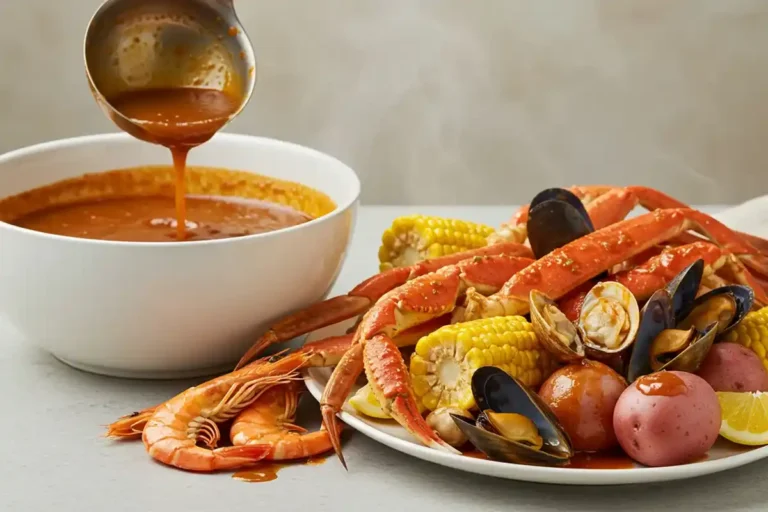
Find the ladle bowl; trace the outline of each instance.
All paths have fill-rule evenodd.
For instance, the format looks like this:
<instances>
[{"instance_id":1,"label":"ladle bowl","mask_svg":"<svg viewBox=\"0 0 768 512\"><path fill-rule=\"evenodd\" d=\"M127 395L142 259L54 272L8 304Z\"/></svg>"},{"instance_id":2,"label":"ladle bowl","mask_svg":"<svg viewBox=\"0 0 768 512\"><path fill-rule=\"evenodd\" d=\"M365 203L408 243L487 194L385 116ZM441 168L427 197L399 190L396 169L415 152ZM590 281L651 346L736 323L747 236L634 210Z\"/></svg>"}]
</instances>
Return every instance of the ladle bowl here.
<instances>
[{"instance_id":1,"label":"ladle bowl","mask_svg":"<svg viewBox=\"0 0 768 512\"><path fill-rule=\"evenodd\" d=\"M242 105L231 115L230 120L240 113L251 97L256 79L256 63L252 45L236 14L232 0L107 0L95 12L87 27L84 43L84 58L87 77L93 95L105 114L122 130L141 140L153 142L152 138L139 123L118 111L110 100L126 92L139 90L184 87L197 87L230 92L236 97L242 98Z\"/></svg>"}]
</instances>

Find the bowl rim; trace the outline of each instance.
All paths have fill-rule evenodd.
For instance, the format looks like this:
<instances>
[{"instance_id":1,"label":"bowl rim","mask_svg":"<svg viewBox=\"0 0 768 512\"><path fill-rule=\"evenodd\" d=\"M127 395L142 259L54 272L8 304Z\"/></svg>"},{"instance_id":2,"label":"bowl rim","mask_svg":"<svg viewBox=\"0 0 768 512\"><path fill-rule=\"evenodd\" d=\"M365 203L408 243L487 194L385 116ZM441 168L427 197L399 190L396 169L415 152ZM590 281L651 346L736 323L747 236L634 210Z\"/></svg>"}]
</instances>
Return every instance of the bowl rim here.
<instances>
[{"instance_id":1,"label":"bowl rim","mask_svg":"<svg viewBox=\"0 0 768 512\"><path fill-rule=\"evenodd\" d=\"M191 241L180 243L175 241L163 242L145 242L104 240L73 237L36 231L0 221L0 229L5 229L27 235L72 243L126 248L167 249L181 250L202 246L243 243L257 239L268 239L313 227L345 213L359 201L361 190L361 182L354 170L348 165L332 155L307 146L283 140L267 137L237 133L219 132L212 137L209 143L216 140L249 141L280 147L290 151L298 152L333 162L349 181L353 188L350 199L341 204L337 204L336 208L327 214L304 223L271 231L238 237L220 239ZM93 134L50 140L22 147L0 154L0 164L32 155L58 149L107 142L135 140L140 143L148 144L122 132Z\"/></svg>"}]
</instances>

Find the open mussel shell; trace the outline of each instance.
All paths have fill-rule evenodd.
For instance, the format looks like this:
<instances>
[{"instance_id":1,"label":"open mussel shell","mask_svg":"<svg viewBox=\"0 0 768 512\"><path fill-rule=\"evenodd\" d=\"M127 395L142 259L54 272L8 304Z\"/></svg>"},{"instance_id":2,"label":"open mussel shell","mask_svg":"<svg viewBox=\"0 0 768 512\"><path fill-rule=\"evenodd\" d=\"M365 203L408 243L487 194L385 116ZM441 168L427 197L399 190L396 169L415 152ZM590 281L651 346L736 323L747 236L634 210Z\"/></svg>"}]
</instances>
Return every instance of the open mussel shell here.
<instances>
[{"instance_id":1,"label":"open mussel shell","mask_svg":"<svg viewBox=\"0 0 768 512\"><path fill-rule=\"evenodd\" d=\"M582 341L586 348L587 356L597 355L599 359L604 359L606 355L621 353L635 341L640 322L640 310L635 296L623 285L617 282L608 281L599 283L592 288L586 295L580 311L577 327Z\"/></svg>"},{"instance_id":2,"label":"open mussel shell","mask_svg":"<svg viewBox=\"0 0 768 512\"><path fill-rule=\"evenodd\" d=\"M717 322L717 334L723 334L737 325L751 309L754 303L754 292L750 287L739 285L730 285L714 289L702 295L695 300L687 314L678 324L678 328L685 329L693 327L700 331L713 322Z\"/></svg>"},{"instance_id":3,"label":"open mussel shell","mask_svg":"<svg viewBox=\"0 0 768 512\"><path fill-rule=\"evenodd\" d=\"M701 332L691 329L687 331L683 330L674 330L680 333L686 333L689 337L689 342L686 347L670 360L653 371L680 371L692 373L697 371L708 354L717 335L717 322L713 322ZM650 358L652 363L654 358Z\"/></svg>"},{"instance_id":4,"label":"open mussel shell","mask_svg":"<svg viewBox=\"0 0 768 512\"><path fill-rule=\"evenodd\" d=\"M549 352L560 362L573 362L585 358L585 349L576 326L560 311L555 302L542 293L536 290L532 290L529 295L529 300L531 324L539 342Z\"/></svg>"},{"instance_id":5,"label":"open mussel shell","mask_svg":"<svg viewBox=\"0 0 768 512\"><path fill-rule=\"evenodd\" d=\"M550 252L594 231L592 223L582 203L575 195L564 189L547 189L536 196L531 204L528 215L527 228L528 238L533 252L536 258L541 258Z\"/></svg>"},{"instance_id":6,"label":"open mussel shell","mask_svg":"<svg viewBox=\"0 0 768 512\"><path fill-rule=\"evenodd\" d=\"M659 289L648 299L641 312L641 317L636 339L634 343L627 371L627 381L631 383L641 376L652 373L650 354L653 342L662 331L673 328L675 324L673 313L672 299L669 292L665 289Z\"/></svg>"},{"instance_id":7,"label":"open mussel shell","mask_svg":"<svg viewBox=\"0 0 768 512\"><path fill-rule=\"evenodd\" d=\"M482 412L477 423L467 418L452 414L454 421L475 447L485 453L494 460L524 464L537 463L552 465L561 464L568 461L573 454L569 438L550 409L534 392L499 368L491 367L484 367L473 372L472 387L476 402ZM503 419L504 415L519 415L529 419L535 425L536 433L541 439L540 447L526 436L516 441L503 436L500 432L506 430L497 422L494 427L494 419Z\"/></svg>"},{"instance_id":8,"label":"open mussel shell","mask_svg":"<svg viewBox=\"0 0 768 512\"><path fill-rule=\"evenodd\" d=\"M671 281L667 285L665 289L669 294L672 301L673 314L676 323L687 317L693 306L703 277L704 263L703 259L698 259L683 270Z\"/></svg>"}]
</instances>

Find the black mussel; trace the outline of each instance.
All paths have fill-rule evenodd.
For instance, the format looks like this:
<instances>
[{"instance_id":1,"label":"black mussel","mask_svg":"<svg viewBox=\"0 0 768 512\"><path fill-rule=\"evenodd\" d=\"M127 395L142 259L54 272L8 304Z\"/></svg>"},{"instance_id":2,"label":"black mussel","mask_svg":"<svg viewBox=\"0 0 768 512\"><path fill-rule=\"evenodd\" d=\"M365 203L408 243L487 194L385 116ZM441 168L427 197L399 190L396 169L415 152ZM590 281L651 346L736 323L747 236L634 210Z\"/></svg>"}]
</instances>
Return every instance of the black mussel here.
<instances>
[{"instance_id":1,"label":"black mussel","mask_svg":"<svg viewBox=\"0 0 768 512\"><path fill-rule=\"evenodd\" d=\"M551 200L556 200L561 202L565 202L569 204L580 213L585 220L588 226L590 231L594 231L594 227L590 218L581 200L573 193L567 189L559 188L549 188L538 193L532 200L529 206L529 211L533 209L543 202Z\"/></svg>"},{"instance_id":2,"label":"black mussel","mask_svg":"<svg viewBox=\"0 0 768 512\"><path fill-rule=\"evenodd\" d=\"M704 265L703 259L698 259L683 270L665 287L672 300L672 305L675 322L679 322L686 317L691 310L695 301L703 275Z\"/></svg>"},{"instance_id":3,"label":"black mussel","mask_svg":"<svg viewBox=\"0 0 768 512\"><path fill-rule=\"evenodd\" d=\"M675 323L673 313L672 300L669 292L665 289L659 289L648 300L641 311L640 322L627 370L627 379L629 383L633 382L638 378L652 372L650 357L652 343L662 331L673 328Z\"/></svg>"},{"instance_id":4,"label":"black mussel","mask_svg":"<svg viewBox=\"0 0 768 512\"><path fill-rule=\"evenodd\" d=\"M695 373L705 359L717 337L737 325L751 309L754 301L754 294L751 288L739 285L724 286L692 299L688 289L696 280L696 266L691 266L682 276L678 276L676 285L656 291L643 308L638 334L633 349L626 378L630 383L642 376L656 371L671 370ZM672 291L678 299L684 296L690 300L689 304L677 302L671 296ZM675 317L675 311L682 316ZM674 304L680 307L676 310Z\"/></svg>"},{"instance_id":5,"label":"black mussel","mask_svg":"<svg viewBox=\"0 0 768 512\"><path fill-rule=\"evenodd\" d=\"M658 335L651 346L650 363L653 372L666 370L673 371L682 371L692 373L697 371L708 354L717 335L717 322L714 322L700 331L692 327L688 330L678 329L667 329Z\"/></svg>"},{"instance_id":6,"label":"black mussel","mask_svg":"<svg viewBox=\"0 0 768 512\"><path fill-rule=\"evenodd\" d=\"M473 445L494 460L523 464L534 463L555 465L567 462L573 453L569 438L550 409L534 392L499 368L491 367L481 367L473 373L472 388L476 403L481 411L476 422L458 415L451 415L455 422Z\"/></svg>"},{"instance_id":7,"label":"black mussel","mask_svg":"<svg viewBox=\"0 0 768 512\"><path fill-rule=\"evenodd\" d=\"M685 317L678 324L678 328L685 329L693 327L700 331L713 322L717 322L717 335L723 334L737 325L751 309L754 303L754 292L750 287L739 285L730 285L714 289L702 295L692 302L692 306Z\"/></svg>"},{"instance_id":8,"label":"black mussel","mask_svg":"<svg viewBox=\"0 0 768 512\"><path fill-rule=\"evenodd\" d=\"M564 189L547 189L535 197L536 204L532 203L528 215L527 228L528 238L533 252L536 258L540 258L554 250L594 231L592 223L585 209L576 196ZM569 197L565 201L560 197Z\"/></svg>"}]
</instances>

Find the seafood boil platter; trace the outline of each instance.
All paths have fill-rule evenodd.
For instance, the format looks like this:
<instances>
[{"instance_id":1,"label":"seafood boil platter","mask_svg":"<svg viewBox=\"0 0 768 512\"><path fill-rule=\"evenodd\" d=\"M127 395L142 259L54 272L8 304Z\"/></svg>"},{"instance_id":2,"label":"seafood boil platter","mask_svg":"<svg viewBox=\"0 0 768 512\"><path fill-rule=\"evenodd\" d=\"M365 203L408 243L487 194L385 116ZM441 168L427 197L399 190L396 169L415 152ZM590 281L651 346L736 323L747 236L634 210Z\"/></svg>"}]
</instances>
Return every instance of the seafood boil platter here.
<instances>
[{"instance_id":1,"label":"seafood boil platter","mask_svg":"<svg viewBox=\"0 0 768 512\"><path fill-rule=\"evenodd\" d=\"M536 194L499 226L421 215L393 216L377 250L379 271L343 295L326 297L342 267L354 222L360 186L354 171L326 154L280 141L218 133L246 106L255 79L243 27L228 24L221 2L199 2L205 12L173 17L172 30L182 23L216 25L215 49L143 43L137 32L153 37L165 30L155 2L129 2L132 11L85 37L88 83L100 107L126 133L50 143L0 156L0 246L2 250L0 305L13 326L72 367L118 376L171 377L184 372L216 373L160 403L140 404L106 426L106 438L133 443L166 469L203 473L235 472L250 481L271 480L265 467L337 456L340 471L354 471L359 461L345 459L344 440L354 430L403 453L460 470L513 479L562 484L599 485L674 480L718 472L768 457L768 243L763 234L721 221L662 192L664 187L556 184ZM139 85L117 67L135 49L134 69L150 47L166 59L185 58L188 65L146 72ZM317 400L323 426L310 432L296 416L298 401L310 394ZM226 36L245 49L239 57L227 53ZM306 335L306 342L291 350L284 344ZM110 0L102 15L120 2Z\"/></svg>"},{"instance_id":2,"label":"seafood boil platter","mask_svg":"<svg viewBox=\"0 0 768 512\"><path fill-rule=\"evenodd\" d=\"M238 413L229 431L233 444L248 423L246 411L265 407L264 400L285 413L282 417L304 451L310 447L297 438L321 435L311 452L267 456L268 460L300 459L343 448L339 433L345 425L403 453L456 469L524 481L587 485L642 483L694 477L737 467L768 456L768 440L759 425L768 381L764 344L768 342L763 289L750 269L760 258L747 263L687 231L678 242L656 245L644 221L656 222L665 213L693 212L711 232L726 227L704 213L687 208L660 208L601 227L603 221L590 213L610 197L632 197L624 210L647 204L639 195L673 201L659 192L641 187L573 187L546 189L499 230L451 219L417 216L396 217L383 235L379 255L381 271L346 295L331 298L289 315L258 339L227 379L246 372L267 389L281 388L269 380L278 376L294 383L301 372L307 390L320 402L325 427L307 435L281 401L266 391ZM456 302L476 288L502 290L522 278L528 299L513 302L516 314L489 315L471 320L457 319L457 309L467 315L467 302ZM511 265L511 276L475 272L473 266L494 261L496 233L525 231L526 243L513 242L505 248L524 255L497 258ZM110 428L111 436L141 438L156 459L146 428L160 412L153 408L117 420ZM621 225L621 245L598 239L595 249L609 252L641 242L628 263L625 255L596 258L590 240ZM263 351L306 332L311 333L304 344L293 352L258 358ZM565 282L577 264L567 260L583 252L596 267L583 271L589 277L575 285ZM372 338L356 342L369 321L392 321L408 325L408 314L418 315L412 325L376 327ZM167 412L190 400L194 387L165 404ZM455 277L454 289L445 293L444 273L467 264ZM543 272L561 271L560 261L569 272L554 280L539 279ZM213 399L218 407L234 390L228 384ZM485 291L481 300L515 298ZM726 228L731 233L758 246L758 239ZM629 230L639 224L646 236L634 238ZM166 464L190 470L178 459L165 459ZM537 232L540 212L546 215L545 229ZM372 351L376 338L389 342ZM423 252L442 251L442 255L424 257ZM340 383L346 387L337 396L333 388ZM539 272L534 279L527 277L531 267ZM242 446L262 446L252 439ZM576 224L578 235L566 234ZM157 432L167 436L166 424Z\"/></svg>"}]
</instances>

